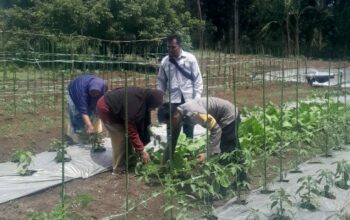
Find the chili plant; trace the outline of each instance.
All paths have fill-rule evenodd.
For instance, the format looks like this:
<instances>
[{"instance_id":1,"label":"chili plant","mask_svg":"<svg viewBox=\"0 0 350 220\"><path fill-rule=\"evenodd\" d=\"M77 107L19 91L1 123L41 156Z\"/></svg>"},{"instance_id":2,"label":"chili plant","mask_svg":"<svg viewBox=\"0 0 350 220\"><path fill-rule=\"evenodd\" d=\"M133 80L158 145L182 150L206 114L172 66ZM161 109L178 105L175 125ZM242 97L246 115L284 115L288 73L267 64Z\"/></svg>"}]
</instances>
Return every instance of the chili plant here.
<instances>
[{"instance_id":1,"label":"chili plant","mask_svg":"<svg viewBox=\"0 0 350 220\"><path fill-rule=\"evenodd\" d=\"M319 184L323 183L323 191L320 192L320 195L330 199L333 199L337 198L335 196L330 190L334 185L335 178L335 174L332 172L328 170L321 170L317 171L319 172L317 183Z\"/></svg>"},{"instance_id":2,"label":"chili plant","mask_svg":"<svg viewBox=\"0 0 350 220\"><path fill-rule=\"evenodd\" d=\"M346 160L342 160L342 161L335 162L337 163L336 173L335 174L338 179L340 176L340 180L336 181L335 184L338 187L342 189L349 189L348 180L349 182L350 174L350 166Z\"/></svg>"},{"instance_id":3,"label":"chili plant","mask_svg":"<svg viewBox=\"0 0 350 220\"><path fill-rule=\"evenodd\" d=\"M62 146L63 145L67 145L67 143L66 142L62 142L62 141L55 138L53 138L50 142L48 151L51 152L55 152L59 151Z\"/></svg>"},{"instance_id":4,"label":"chili plant","mask_svg":"<svg viewBox=\"0 0 350 220\"><path fill-rule=\"evenodd\" d=\"M17 165L18 168L19 166L19 174L22 176L26 176L31 175L36 171L30 170L28 168L32 161L32 153L29 151L21 150L17 150L14 154L12 159L14 159L11 161L16 161Z\"/></svg>"},{"instance_id":5,"label":"chili plant","mask_svg":"<svg viewBox=\"0 0 350 220\"><path fill-rule=\"evenodd\" d=\"M264 217L263 219L263 214L259 211L261 210L256 209L252 209L254 208L250 209L249 214L246 219L247 220L256 220L265 219Z\"/></svg>"},{"instance_id":6,"label":"chili plant","mask_svg":"<svg viewBox=\"0 0 350 220\"><path fill-rule=\"evenodd\" d=\"M270 196L271 201L272 199L271 210L275 208L276 208L276 213L274 213L271 217L272 220L287 220L292 219L293 214L290 210L286 208L287 206L291 207L292 206L292 202L290 199L291 195L286 192L282 187L281 189L277 191Z\"/></svg>"},{"instance_id":7,"label":"chili plant","mask_svg":"<svg viewBox=\"0 0 350 220\"><path fill-rule=\"evenodd\" d=\"M301 186L297 189L296 193L297 195L298 193L301 198L301 202L300 207L305 208L312 211L316 210L319 205L319 201L318 200L317 195L319 195L319 190L318 185L316 180L312 178L313 177L309 175L309 176L302 177L298 179L297 183L301 183Z\"/></svg>"},{"instance_id":8,"label":"chili plant","mask_svg":"<svg viewBox=\"0 0 350 220\"><path fill-rule=\"evenodd\" d=\"M67 149L67 145L64 141L63 144L61 141L60 145L62 146L55 148L57 149L56 151L57 153L54 159L57 163L63 162L67 162L71 161L71 157L67 154L66 147Z\"/></svg>"}]
</instances>

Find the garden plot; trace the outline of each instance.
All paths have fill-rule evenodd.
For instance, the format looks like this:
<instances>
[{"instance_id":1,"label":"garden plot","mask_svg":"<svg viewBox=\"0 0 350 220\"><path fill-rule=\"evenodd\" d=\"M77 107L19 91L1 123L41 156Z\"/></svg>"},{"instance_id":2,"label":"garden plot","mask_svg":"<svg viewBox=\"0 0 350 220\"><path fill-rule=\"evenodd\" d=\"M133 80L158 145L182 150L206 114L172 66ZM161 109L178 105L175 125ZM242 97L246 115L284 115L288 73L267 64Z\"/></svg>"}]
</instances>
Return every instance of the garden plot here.
<instances>
[{"instance_id":1,"label":"garden plot","mask_svg":"<svg viewBox=\"0 0 350 220\"><path fill-rule=\"evenodd\" d=\"M19 169L16 163L8 162L0 164L0 204L20 197L25 196L44 189L62 183L62 164L55 162L56 152L43 152L33 157L32 162L28 169L36 172L30 176L21 176L17 173ZM104 145L107 151L100 153L91 153L90 146L86 145L82 146L74 145L67 148L67 154L73 159L70 161L65 163L65 177L64 179L66 182L77 178L88 178L97 174L111 169L112 165L112 148L110 138L104 138ZM152 131L161 137L161 143L166 143L166 125L161 125L157 127L152 127ZM194 135L197 136L205 133L205 129L198 126L196 126ZM150 148L159 149L162 145L153 141L145 147Z\"/></svg>"},{"instance_id":2,"label":"garden plot","mask_svg":"<svg viewBox=\"0 0 350 220\"><path fill-rule=\"evenodd\" d=\"M278 182L278 179L269 184L269 189L279 191L282 187L290 196L291 206L284 201L283 207L285 214L290 216L290 219L310 220L331 219L339 219L341 215L350 211L350 190L342 189L332 185L329 190L335 197L335 199L329 199L320 195L312 194L312 201L318 205L314 211L310 211L300 207L301 203L301 198L297 192L297 191L304 181L299 180L300 178L310 176L314 180L319 180L321 171L330 171L336 173L338 162L343 160L347 162L350 161L350 145L344 146L344 151L336 151L332 152L333 157L321 157L302 163L299 167L302 173L288 173L286 178L290 182ZM214 210L214 215L218 217L219 220L232 219L274 219L272 214L277 213L278 204L272 209L270 208L273 201L272 200L271 194L261 194L261 188L251 192L246 198L248 203L245 205L237 205L236 198L230 199L225 205ZM311 187L318 187L321 192L325 183L317 184L311 180ZM313 163L317 161L320 163ZM342 177L338 177L338 180Z\"/></svg>"}]
</instances>

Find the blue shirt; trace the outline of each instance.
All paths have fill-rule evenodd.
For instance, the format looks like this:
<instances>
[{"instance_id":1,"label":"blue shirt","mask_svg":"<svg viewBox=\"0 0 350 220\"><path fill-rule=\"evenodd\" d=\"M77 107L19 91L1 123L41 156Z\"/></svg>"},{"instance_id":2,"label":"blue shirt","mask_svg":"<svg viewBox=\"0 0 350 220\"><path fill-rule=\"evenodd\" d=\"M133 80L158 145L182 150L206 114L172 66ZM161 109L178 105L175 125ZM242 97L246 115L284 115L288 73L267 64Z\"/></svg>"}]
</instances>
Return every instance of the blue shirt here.
<instances>
[{"instance_id":1,"label":"blue shirt","mask_svg":"<svg viewBox=\"0 0 350 220\"><path fill-rule=\"evenodd\" d=\"M76 78L72 81L70 83L68 87L69 94L76 108L80 114L85 114L89 115L94 112L95 112L96 104L97 100L107 91L107 87L103 79L93 75L83 75ZM95 97L89 96L89 92L93 90L96 90L100 92L99 96Z\"/></svg>"}]
</instances>

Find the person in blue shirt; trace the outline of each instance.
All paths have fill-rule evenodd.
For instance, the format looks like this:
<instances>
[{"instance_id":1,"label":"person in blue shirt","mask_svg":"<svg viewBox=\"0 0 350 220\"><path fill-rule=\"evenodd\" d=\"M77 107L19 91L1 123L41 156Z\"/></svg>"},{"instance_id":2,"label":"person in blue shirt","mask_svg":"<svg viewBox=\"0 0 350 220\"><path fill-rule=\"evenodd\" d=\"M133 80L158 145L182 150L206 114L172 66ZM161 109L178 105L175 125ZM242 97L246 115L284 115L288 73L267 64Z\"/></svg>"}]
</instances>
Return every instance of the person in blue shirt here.
<instances>
[{"instance_id":1,"label":"person in blue shirt","mask_svg":"<svg viewBox=\"0 0 350 220\"><path fill-rule=\"evenodd\" d=\"M69 83L68 88L69 95L68 96L68 109L70 121L68 128L67 135L71 138L73 142L78 143L82 143L81 136L84 133L89 135L102 132L102 125L100 120L96 116L95 112L97 100L107 92L108 88L104 80L96 76L92 75L83 75L76 78Z\"/></svg>"}]
</instances>

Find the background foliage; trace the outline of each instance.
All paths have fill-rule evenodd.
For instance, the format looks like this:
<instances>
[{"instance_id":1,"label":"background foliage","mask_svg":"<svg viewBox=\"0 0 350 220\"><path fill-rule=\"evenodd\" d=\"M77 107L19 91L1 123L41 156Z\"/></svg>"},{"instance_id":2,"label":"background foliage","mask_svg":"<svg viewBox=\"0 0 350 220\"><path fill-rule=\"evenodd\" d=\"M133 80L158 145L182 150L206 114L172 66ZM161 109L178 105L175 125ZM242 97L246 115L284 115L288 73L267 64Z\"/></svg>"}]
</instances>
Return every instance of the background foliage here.
<instances>
[{"instance_id":1,"label":"background foliage","mask_svg":"<svg viewBox=\"0 0 350 220\"><path fill-rule=\"evenodd\" d=\"M112 40L129 40L162 37L174 32L179 33L185 37L186 41L196 47L201 45L201 33L204 33L204 39L207 47L215 47L219 41L222 47L233 49L233 43L236 39L242 53L254 53L258 52L284 56L299 55L318 57L344 57L349 55L350 35L349 21L350 17L350 2L346 0L247 0L243 1L233 0L112 0L2 0L0 14L0 30L21 30L33 32L73 35L82 35ZM238 28L234 29L235 17L238 22ZM238 38L233 38L236 30Z\"/></svg>"}]
</instances>

